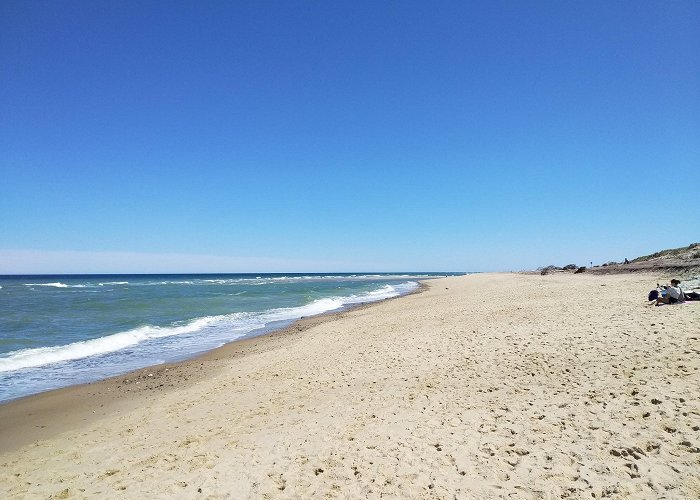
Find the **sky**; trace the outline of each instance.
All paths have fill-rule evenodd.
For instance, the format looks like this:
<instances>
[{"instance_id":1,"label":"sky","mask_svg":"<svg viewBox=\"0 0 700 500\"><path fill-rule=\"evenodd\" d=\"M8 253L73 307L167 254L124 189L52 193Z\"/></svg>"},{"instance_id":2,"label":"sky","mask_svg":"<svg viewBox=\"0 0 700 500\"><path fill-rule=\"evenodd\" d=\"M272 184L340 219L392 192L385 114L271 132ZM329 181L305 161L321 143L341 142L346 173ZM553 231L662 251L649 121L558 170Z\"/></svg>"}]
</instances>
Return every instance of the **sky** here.
<instances>
[{"instance_id":1,"label":"sky","mask_svg":"<svg viewBox=\"0 0 700 500\"><path fill-rule=\"evenodd\" d=\"M305 1L4 1L0 3L0 273L432 271L507 271L573 263L585 265L629 258L700 241L700 1L587 1L327 2Z\"/></svg>"}]
</instances>

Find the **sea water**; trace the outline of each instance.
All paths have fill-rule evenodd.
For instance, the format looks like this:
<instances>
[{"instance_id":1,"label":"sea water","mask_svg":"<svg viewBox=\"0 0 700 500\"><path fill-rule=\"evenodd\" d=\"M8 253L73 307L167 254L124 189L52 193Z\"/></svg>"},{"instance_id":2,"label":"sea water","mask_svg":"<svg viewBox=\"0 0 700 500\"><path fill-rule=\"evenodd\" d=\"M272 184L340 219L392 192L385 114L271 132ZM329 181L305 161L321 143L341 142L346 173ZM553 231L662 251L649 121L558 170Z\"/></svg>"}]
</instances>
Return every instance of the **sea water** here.
<instances>
[{"instance_id":1,"label":"sea water","mask_svg":"<svg viewBox=\"0 0 700 500\"><path fill-rule=\"evenodd\" d=\"M417 280L443 276L445 273L402 273L396 274L259 274L185 275L98 275L0 276L0 402L74 384L89 382L152 365L186 359L236 340L266 333L286 326L300 318L341 310L356 304L377 301L409 293L419 287Z\"/></svg>"}]
</instances>

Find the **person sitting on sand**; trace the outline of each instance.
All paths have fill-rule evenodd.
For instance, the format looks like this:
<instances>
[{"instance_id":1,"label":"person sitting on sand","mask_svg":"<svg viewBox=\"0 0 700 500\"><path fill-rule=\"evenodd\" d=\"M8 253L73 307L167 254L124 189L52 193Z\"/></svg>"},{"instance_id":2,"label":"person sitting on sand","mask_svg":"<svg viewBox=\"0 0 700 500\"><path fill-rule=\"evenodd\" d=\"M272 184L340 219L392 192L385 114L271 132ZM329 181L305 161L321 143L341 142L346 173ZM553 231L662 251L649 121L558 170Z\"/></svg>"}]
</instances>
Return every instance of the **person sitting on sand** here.
<instances>
[{"instance_id":1,"label":"person sitting on sand","mask_svg":"<svg viewBox=\"0 0 700 500\"><path fill-rule=\"evenodd\" d=\"M662 287L666 291L665 295L658 297L656 303L657 306L663 304L674 304L686 301L685 300L685 297L683 292L679 285L681 280L673 279L671 281L671 286L666 285Z\"/></svg>"}]
</instances>

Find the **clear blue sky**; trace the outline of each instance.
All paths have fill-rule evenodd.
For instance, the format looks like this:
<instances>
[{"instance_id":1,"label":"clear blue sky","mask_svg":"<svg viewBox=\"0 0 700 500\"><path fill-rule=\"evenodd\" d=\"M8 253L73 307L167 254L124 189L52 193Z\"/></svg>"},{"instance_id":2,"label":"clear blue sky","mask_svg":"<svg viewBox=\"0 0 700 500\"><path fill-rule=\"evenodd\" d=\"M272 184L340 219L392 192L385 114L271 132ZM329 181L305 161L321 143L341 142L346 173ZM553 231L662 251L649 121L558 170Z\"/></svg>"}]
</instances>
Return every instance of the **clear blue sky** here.
<instances>
[{"instance_id":1,"label":"clear blue sky","mask_svg":"<svg viewBox=\"0 0 700 500\"><path fill-rule=\"evenodd\" d=\"M623 259L700 240L700 1L672 1L293 2L5 1L0 3L0 273L48 272L219 271L506 270Z\"/></svg>"}]
</instances>

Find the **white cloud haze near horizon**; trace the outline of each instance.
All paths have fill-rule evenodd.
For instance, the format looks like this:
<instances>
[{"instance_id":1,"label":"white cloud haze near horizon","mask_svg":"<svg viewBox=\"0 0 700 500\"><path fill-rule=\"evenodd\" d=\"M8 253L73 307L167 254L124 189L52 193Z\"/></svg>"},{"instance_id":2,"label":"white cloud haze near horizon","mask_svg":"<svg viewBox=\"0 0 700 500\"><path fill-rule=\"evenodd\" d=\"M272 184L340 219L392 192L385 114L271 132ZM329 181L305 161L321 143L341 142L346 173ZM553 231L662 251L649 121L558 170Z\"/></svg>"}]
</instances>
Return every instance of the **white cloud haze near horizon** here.
<instances>
[{"instance_id":1,"label":"white cloud haze near horizon","mask_svg":"<svg viewBox=\"0 0 700 500\"><path fill-rule=\"evenodd\" d=\"M47 274L137 274L262 273L373 272L500 272L530 270L552 264L561 266L569 264L588 266L592 260L596 265L613 260L621 261L627 257L631 259L668 248L687 246L681 243L660 248L640 246L636 252L612 254L591 248L569 248L571 257L564 260L555 258L555 254L532 252L525 254L525 249L505 245L485 253L478 248L460 249L437 257L433 254L426 254L419 258L420 248L395 256L392 260L385 257L350 260L332 260L311 256L307 259L296 259L272 256L232 256L189 253L65 250L13 249L0 249L0 275ZM454 266L454 261L461 261L464 265Z\"/></svg>"},{"instance_id":2,"label":"white cloud haze near horizon","mask_svg":"<svg viewBox=\"0 0 700 500\"><path fill-rule=\"evenodd\" d=\"M302 271L311 267L312 262L296 261L284 259L221 256L179 253L168 253L68 251L20 250L0 250L0 274L80 274L201 273L250 272Z\"/></svg>"}]
</instances>

